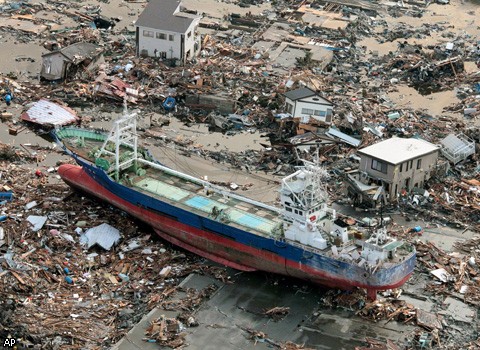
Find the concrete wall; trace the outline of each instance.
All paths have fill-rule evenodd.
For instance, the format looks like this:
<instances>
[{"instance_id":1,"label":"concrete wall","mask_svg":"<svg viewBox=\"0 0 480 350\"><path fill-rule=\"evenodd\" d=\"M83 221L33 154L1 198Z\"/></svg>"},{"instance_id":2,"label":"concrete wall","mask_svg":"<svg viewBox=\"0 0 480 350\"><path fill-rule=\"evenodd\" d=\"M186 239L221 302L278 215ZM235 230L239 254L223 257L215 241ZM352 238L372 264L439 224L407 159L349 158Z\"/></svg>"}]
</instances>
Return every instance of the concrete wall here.
<instances>
[{"instance_id":1,"label":"concrete wall","mask_svg":"<svg viewBox=\"0 0 480 350\"><path fill-rule=\"evenodd\" d=\"M431 177L431 173L435 167L436 162L438 158L438 150L436 152L408 161L409 165L408 170L406 170L407 166L407 162L404 162L401 166L400 164L395 167L394 183L398 184L398 188L406 188L406 180L409 179L408 184L408 189L412 189L414 187L423 187L426 180L427 180ZM417 169L417 163L420 158L421 160L421 164L419 169ZM412 167L409 166L411 162Z\"/></svg>"},{"instance_id":2,"label":"concrete wall","mask_svg":"<svg viewBox=\"0 0 480 350\"><path fill-rule=\"evenodd\" d=\"M138 31L139 31L137 51L139 55L144 55L146 49L146 55L151 57L155 57L155 50L157 50L157 57L162 57L160 53L164 52L167 59L174 58L181 59L181 33L177 33L169 31L160 31L153 28L138 26ZM158 33L166 34L166 40L157 38ZM153 37L146 36L147 32L152 33ZM174 36L173 37L173 41L168 40L170 35Z\"/></svg>"},{"instance_id":3,"label":"concrete wall","mask_svg":"<svg viewBox=\"0 0 480 350\"><path fill-rule=\"evenodd\" d=\"M390 183L393 181L394 175L394 166L390 164L387 163L387 173L383 173L374 169L371 168L373 158L365 155L361 155L360 165L359 170L365 172L368 174L372 177L377 179L381 179L385 181Z\"/></svg>"},{"instance_id":4,"label":"concrete wall","mask_svg":"<svg viewBox=\"0 0 480 350\"><path fill-rule=\"evenodd\" d=\"M199 20L194 20L188 29L185 34L185 48L184 52L185 56L183 59L188 60L196 56L200 50L200 39L198 35L196 34L199 22ZM197 47L195 50L195 44L197 41ZM189 38L188 34L191 33L191 34Z\"/></svg>"}]
</instances>

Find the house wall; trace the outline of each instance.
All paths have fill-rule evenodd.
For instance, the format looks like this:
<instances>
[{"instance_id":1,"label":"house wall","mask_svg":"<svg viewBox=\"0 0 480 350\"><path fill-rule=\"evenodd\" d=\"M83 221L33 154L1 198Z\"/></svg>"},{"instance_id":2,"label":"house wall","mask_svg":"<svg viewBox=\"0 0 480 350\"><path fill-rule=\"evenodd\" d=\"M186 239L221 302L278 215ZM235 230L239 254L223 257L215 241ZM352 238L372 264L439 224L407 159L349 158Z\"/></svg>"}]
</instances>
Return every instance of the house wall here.
<instances>
[{"instance_id":1,"label":"house wall","mask_svg":"<svg viewBox=\"0 0 480 350\"><path fill-rule=\"evenodd\" d=\"M64 74L65 57L60 53L51 53L53 54L45 55L42 59L42 66L40 74L42 78L49 80L56 80L64 78L63 74Z\"/></svg>"},{"instance_id":2,"label":"house wall","mask_svg":"<svg viewBox=\"0 0 480 350\"><path fill-rule=\"evenodd\" d=\"M331 124L332 120L333 107L332 104L319 97L318 96L318 101L314 101L311 97L307 99L293 101L288 98L284 99L288 106L290 104L294 106L292 114L295 118L300 118L300 123L308 123L311 118L323 122L327 124Z\"/></svg>"},{"instance_id":3,"label":"house wall","mask_svg":"<svg viewBox=\"0 0 480 350\"><path fill-rule=\"evenodd\" d=\"M438 151L410 160L397 165L395 170L394 179L394 183L398 184L398 188L405 188L409 190L415 187L423 187L426 180L430 179L432 171L434 170L436 162L438 158ZM422 161L418 169L418 162L419 158ZM406 182L408 178L408 185ZM407 162L408 164L408 171L407 168Z\"/></svg>"},{"instance_id":4,"label":"house wall","mask_svg":"<svg viewBox=\"0 0 480 350\"><path fill-rule=\"evenodd\" d=\"M423 187L425 183L431 176L438 158L438 151L419 157L394 165L386 163L386 173L373 169L372 168L372 162L375 158L361 154L360 166L360 170L367 173L372 178L382 180L389 185L388 191L385 191L389 194L390 200L394 200L399 192L403 189L410 190L414 187ZM422 160L419 169L418 167L418 160Z\"/></svg>"},{"instance_id":5,"label":"house wall","mask_svg":"<svg viewBox=\"0 0 480 350\"><path fill-rule=\"evenodd\" d=\"M372 177L376 179L380 179L388 183L392 183L394 176L394 172L395 166L391 164L386 163L387 171L386 173L372 169L372 160L376 158L373 158L365 155L361 155L360 165L359 169L364 172L365 172Z\"/></svg>"},{"instance_id":6,"label":"house wall","mask_svg":"<svg viewBox=\"0 0 480 350\"><path fill-rule=\"evenodd\" d=\"M200 48L199 43L199 38L196 34L196 29L198 25L198 21L193 21L188 30L184 33L154 29L149 27L137 26L138 36L137 51L137 55L141 56L146 49L146 56L155 57L155 50L157 50L156 57L168 59L174 58L184 61L190 59L198 54ZM182 35L184 38L184 50L182 50ZM195 42L197 42L197 48L195 51ZM187 52L190 52L188 58L187 56ZM189 38L188 33L192 33ZM145 35L154 35L152 36L147 36Z\"/></svg>"},{"instance_id":7,"label":"house wall","mask_svg":"<svg viewBox=\"0 0 480 350\"><path fill-rule=\"evenodd\" d=\"M182 59L181 50L181 37L182 33L178 33L170 31L162 31L147 27L139 26L137 27L138 33L137 55L141 56L144 55L144 51L148 57L155 57L155 49L156 51L157 57L169 59L172 58ZM165 35L165 39L161 39L159 35Z\"/></svg>"},{"instance_id":8,"label":"house wall","mask_svg":"<svg viewBox=\"0 0 480 350\"><path fill-rule=\"evenodd\" d=\"M200 20L194 20L185 33L185 41L184 60L188 60L196 56L200 50L200 38L197 32L199 21ZM191 33L190 35L189 37L189 33Z\"/></svg>"}]
</instances>

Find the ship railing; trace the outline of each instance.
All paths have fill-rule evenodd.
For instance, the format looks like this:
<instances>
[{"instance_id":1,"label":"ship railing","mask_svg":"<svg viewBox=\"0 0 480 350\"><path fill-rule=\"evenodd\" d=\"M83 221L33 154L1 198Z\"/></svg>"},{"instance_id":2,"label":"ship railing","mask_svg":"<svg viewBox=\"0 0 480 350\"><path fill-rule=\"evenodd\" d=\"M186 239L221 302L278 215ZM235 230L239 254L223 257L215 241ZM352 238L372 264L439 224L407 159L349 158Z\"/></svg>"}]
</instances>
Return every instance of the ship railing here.
<instances>
[{"instance_id":1,"label":"ship railing","mask_svg":"<svg viewBox=\"0 0 480 350\"><path fill-rule=\"evenodd\" d=\"M349 263L353 263L354 262L353 257L349 259L341 255L340 252L336 255L334 255L332 251L328 248L331 246L329 246L323 250L306 245L287 239L285 239L286 242L292 245L302 249L309 252L324 256L327 254L326 253L331 255L335 257L335 259ZM375 269L379 267L383 262L379 261L376 266L374 264L373 267L370 263L366 262L364 266L365 270L370 272Z\"/></svg>"},{"instance_id":2,"label":"ship railing","mask_svg":"<svg viewBox=\"0 0 480 350\"><path fill-rule=\"evenodd\" d=\"M323 250L313 247L309 245L302 244L298 242L289 239L285 239L285 243L286 242L296 247L318 254L323 255L327 252L329 251L327 245L327 248Z\"/></svg>"},{"instance_id":3,"label":"ship railing","mask_svg":"<svg viewBox=\"0 0 480 350\"><path fill-rule=\"evenodd\" d=\"M382 252L386 250L382 248L382 247L357 239L356 241L355 239L356 244L364 248L366 248L377 251Z\"/></svg>"},{"instance_id":4,"label":"ship railing","mask_svg":"<svg viewBox=\"0 0 480 350\"><path fill-rule=\"evenodd\" d=\"M355 240L350 239L345 242L339 245L339 247L343 248L344 249L352 246L356 246L357 245L355 241Z\"/></svg>"}]
</instances>

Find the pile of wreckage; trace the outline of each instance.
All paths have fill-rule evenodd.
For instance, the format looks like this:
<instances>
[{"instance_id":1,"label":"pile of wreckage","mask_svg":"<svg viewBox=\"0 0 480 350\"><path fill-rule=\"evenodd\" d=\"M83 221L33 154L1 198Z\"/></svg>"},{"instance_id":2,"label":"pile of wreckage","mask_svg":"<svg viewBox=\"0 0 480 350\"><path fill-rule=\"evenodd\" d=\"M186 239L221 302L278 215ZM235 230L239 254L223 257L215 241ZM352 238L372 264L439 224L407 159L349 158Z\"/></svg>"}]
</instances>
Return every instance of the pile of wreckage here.
<instances>
[{"instance_id":1,"label":"pile of wreckage","mask_svg":"<svg viewBox=\"0 0 480 350\"><path fill-rule=\"evenodd\" d=\"M260 151L247 151L235 154L225 151L211 152L183 140L175 140L184 151L196 153L247 170L258 170L282 174L289 173L297 161L296 150L304 151L303 158L309 158L312 144L321 146L320 155L323 162L334 169L336 180L348 185L344 174L356 167L354 160L356 150L394 136L406 138L419 136L434 144L440 144L452 134L464 133L475 150L468 156L454 161L448 172L450 180L441 182L448 187L441 191L435 181L443 178L440 174L418 191L399 197L396 203L404 209L432 215L431 220L442 223L463 223L469 213L474 215L478 204L477 187L459 189L465 181L477 181L475 145L480 139L477 127L467 127L468 121L455 121L448 117L434 117L421 110L406 108L399 109L382 94L385 90L394 91L399 83L407 83L424 94L456 88L463 93L463 101L447 109L463 113L472 120L479 112L475 93L480 75L466 72L464 62L480 62L480 51L474 39L465 34L456 37L445 34L451 42L441 46L422 47L405 42L398 45L397 51L384 56L375 55L365 60L363 48L356 45L362 37L375 36L378 40L388 41L415 36L427 36L431 31L448 30L449 26L425 24L416 30L402 25L392 28L379 16L375 7L361 2L340 6L333 3L321 3L295 7L288 2L278 2L276 16L237 15L228 17L226 29L203 36L200 55L188 64L180 66L152 57L137 57L128 30L119 35L112 19L100 29L99 7L90 8L79 5L73 10L62 9L79 28L58 33L53 26L48 31L51 37L42 38L43 46L53 51L43 56L42 75L50 80L44 66L55 55L62 55L61 65L75 66L73 70L59 69L63 73L58 84L40 84L30 81L1 79L14 89L17 103L26 103L47 95L54 101L67 101L71 107L116 103L120 106L125 100L148 113L156 112L177 117L189 125L193 123L207 123L215 130L231 133L257 130L266 134L270 142ZM287 112L285 102L289 94L307 88L335 107L333 120L318 117L298 118ZM23 16L36 10L49 11L54 4L40 9L19 5L4 12L4 16ZM300 60L286 61L282 52L286 48L314 52ZM377 205L377 191L364 196L369 207ZM96 119L75 116L73 122L85 124ZM11 133L21 132L21 127L10 125ZM372 78L366 85L361 78L366 73ZM371 31L372 27L384 28L383 34ZM160 132L152 127L147 133L152 136ZM33 41L38 34L34 32L25 35ZM466 203L471 210L456 210ZM22 120L33 121L29 115Z\"/></svg>"},{"instance_id":2,"label":"pile of wreckage","mask_svg":"<svg viewBox=\"0 0 480 350\"><path fill-rule=\"evenodd\" d=\"M166 139L160 128L149 128L144 135L171 143L184 152L197 154L249 171L263 171L273 174L288 174L298 162L297 151L312 161L316 155L333 171L328 194L347 205L345 175L358 167L357 150L395 136L404 138L419 137L441 146L446 170L431 178L423 187L399 196L390 208L438 224L480 231L480 182L477 149L480 138L479 128L469 126L479 115L480 72L470 73L465 69L466 62L480 62L480 49L474 37L450 35L448 26L424 24L419 30L402 25L391 28L377 14L376 5L360 2L347 5L318 1L308 7L291 1L278 1L276 11L260 16L230 16L226 24L203 22L201 26L223 30L203 36L201 55L182 67L154 57L136 57L133 31L114 29L115 20L100 16L100 7L73 3L68 9L64 4L50 1L43 3L14 2L1 7L1 31L23 42L35 42L49 50L39 71L45 83L15 72L0 77L0 88L14 91L14 102L26 108L17 122L8 111L0 114L12 136L34 126L37 131L71 123L87 125L99 116L79 116L71 107L122 105L125 100L147 113L159 113L179 118L186 123L204 123L219 131L236 133L260 130L270 142L261 151L209 151L182 138ZM73 348L96 346L99 338L106 347L120 338L146 311L157 305L184 310L181 319L159 318L148 329L147 339L173 348L183 344L183 327L195 327L192 312L211 290L189 295L181 304L173 304L169 298L176 293L179 280L193 271L225 278L224 270L200 264L199 259L171 250L144 233L128 216L80 195L71 193L65 185L50 185L41 171L26 172L17 162L39 163L45 154L56 150L32 146L0 144L0 201L2 208L0 235L0 274L4 282L1 292L0 321L6 330L13 323L26 344L48 339L52 347ZM478 238L457 247L461 253L446 253L432 244L417 242L421 272L436 277L424 292L436 297L450 297L478 307ZM446 340L444 318L412 307L396 294L371 304L360 293L340 294L332 290L322 302L326 305L350 308L369 320L393 320L415 324L420 328L409 337L416 343L442 345ZM457 121L448 116L431 116L423 110L399 108L385 97L385 91L394 91L403 82L424 94L455 89L461 101L445 109L466 118ZM335 106L331 121L295 118L285 110L286 93L307 88ZM441 29L449 43L428 47L400 43L395 53L367 58L359 40L373 36L383 42L424 36ZM279 344L257 331L247 330L255 341L263 340L278 348L301 349L295 344ZM394 345L366 339L373 349L395 349ZM56 76L46 63L63 56ZM71 30L55 30L67 18L71 23ZM406 14L404 9L390 5L388 12ZM399 228L397 235L411 238L411 232ZM320 25L314 25L320 15L329 19ZM313 52L297 60L296 53ZM468 148L468 152L456 152L459 146ZM372 79L367 84L362 78L367 74ZM369 188L371 198L378 193ZM471 348L480 345L472 339ZM44 13L56 13L53 19ZM93 338L90 329L98 332Z\"/></svg>"},{"instance_id":3,"label":"pile of wreckage","mask_svg":"<svg viewBox=\"0 0 480 350\"><path fill-rule=\"evenodd\" d=\"M73 193L63 184L56 185L46 181L46 174L39 170L26 171L20 163L30 161L26 153L12 152L2 145L1 162L0 204L2 209L0 232L0 275L2 279L0 311L1 336L6 339L11 333L22 340L21 346L28 347L39 344L53 348L81 348L98 346L101 338L104 345L113 344L144 315L145 311L161 304L168 305L168 299L176 293L179 282L193 271L209 274L220 279L226 279L226 273L223 269L202 264L198 258L175 251L145 233L125 214L87 198ZM182 308L188 321L187 310L194 311L201 299L209 296L206 291L201 295L189 295L187 299L176 305L169 304L170 308ZM170 347L178 347L179 332L168 339L176 338ZM185 326L193 326L192 322L185 322Z\"/></svg>"},{"instance_id":4,"label":"pile of wreckage","mask_svg":"<svg viewBox=\"0 0 480 350\"><path fill-rule=\"evenodd\" d=\"M419 263L419 273L431 276L430 281L417 293L408 292L408 288L403 294L424 301L430 298L438 301L436 312L426 311L414 306L401 298L402 290L395 290L384 293L383 297L373 302L368 302L364 294L359 291L351 293L341 293L337 291L329 291L322 301L322 305L354 311L360 317L377 322L390 322L391 320L416 326L411 333L407 334L402 348L428 348L453 347L460 339L465 348L472 349L480 346L479 340L472 339L466 342L465 336L462 330L462 324L468 323L474 317L480 301L479 296L479 283L478 246L480 240L478 236L470 241L457 244L457 252L447 253L432 243L417 242L417 255ZM401 349L400 344L396 344L389 340L387 343L367 338L368 347L356 347L357 350L372 349Z\"/></svg>"}]
</instances>

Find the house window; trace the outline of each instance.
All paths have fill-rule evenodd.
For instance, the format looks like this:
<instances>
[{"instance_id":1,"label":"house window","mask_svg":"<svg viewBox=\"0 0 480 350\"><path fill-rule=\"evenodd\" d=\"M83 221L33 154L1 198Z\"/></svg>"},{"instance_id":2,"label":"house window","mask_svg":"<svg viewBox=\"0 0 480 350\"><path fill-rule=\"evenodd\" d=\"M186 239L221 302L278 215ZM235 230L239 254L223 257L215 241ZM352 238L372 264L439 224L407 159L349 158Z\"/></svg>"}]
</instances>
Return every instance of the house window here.
<instances>
[{"instance_id":1,"label":"house window","mask_svg":"<svg viewBox=\"0 0 480 350\"><path fill-rule=\"evenodd\" d=\"M191 30L189 33L188 31L187 37L190 38L192 34Z\"/></svg>"},{"instance_id":2,"label":"house window","mask_svg":"<svg viewBox=\"0 0 480 350\"><path fill-rule=\"evenodd\" d=\"M146 37L152 37L153 39L154 35L154 32L152 31L144 30L143 32L143 36Z\"/></svg>"},{"instance_id":3,"label":"house window","mask_svg":"<svg viewBox=\"0 0 480 350\"><path fill-rule=\"evenodd\" d=\"M328 116L332 116L333 112L334 111L330 108L327 108L326 115Z\"/></svg>"},{"instance_id":4,"label":"house window","mask_svg":"<svg viewBox=\"0 0 480 350\"><path fill-rule=\"evenodd\" d=\"M167 35L164 33L157 32L156 34L156 38L159 39L165 40L167 39Z\"/></svg>"},{"instance_id":5,"label":"house window","mask_svg":"<svg viewBox=\"0 0 480 350\"><path fill-rule=\"evenodd\" d=\"M302 114L313 115L314 111L313 109L302 108L301 112Z\"/></svg>"},{"instance_id":6,"label":"house window","mask_svg":"<svg viewBox=\"0 0 480 350\"><path fill-rule=\"evenodd\" d=\"M420 169L421 167L421 159L418 159L417 162L417 169Z\"/></svg>"},{"instance_id":7,"label":"house window","mask_svg":"<svg viewBox=\"0 0 480 350\"><path fill-rule=\"evenodd\" d=\"M387 172L387 164L383 162L373 159L372 158L372 163L371 168L378 171L386 174Z\"/></svg>"},{"instance_id":8,"label":"house window","mask_svg":"<svg viewBox=\"0 0 480 350\"><path fill-rule=\"evenodd\" d=\"M174 36L175 35L171 34L169 36L169 41L174 41Z\"/></svg>"},{"instance_id":9,"label":"house window","mask_svg":"<svg viewBox=\"0 0 480 350\"><path fill-rule=\"evenodd\" d=\"M400 164L400 167L399 172L402 172L403 170L403 164L404 163Z\"/></svg>"},{"instance_id":10,"label":"house window","mask_svg":"<svg viewBox=\"0 0 480 350\"><path fill-rule=\"evenodd\" d=\"M409 162L408 161L404 164L406 164L405 169L405 171L408 171L409 167Z\"/></svg>"},{"instance_id":11,"label":"house window","mask_svg":"<svg viewBox=\"0 0 480 350\"><path fill-rule=\"evenodd\" d=\"M45 69L47 74L50 74L51 72L52 61L51 58L49 58L45 60L45 67L46 67Z\"/></svg>"},{"instance_id":12,"label":"house window","mask_svg":"<svg viewBox=\"0 0 480 350\"><path fill-rule=\"evenodd\" d=\"M288 113L292 114L293 110L293 105L289 103L287 103L287 113Z\"/></svg>"},{"instance_id":13,"label":"house window","mask_svg":"<svg viewBox=\"0 0 480 350\"><path fill-rule=\"evenodd\" d=\"M165 51L161 52L160 53L160 58L162 59L166 59L167 57L167 52L163 52Z\"/></svg>"},{"instance_id":14,"label":"house window","mask_svg":"<svg viewBox=\"0 0 480 350\"><path fill-rule=\"evenodd\" d=\"M285 207L285 208L287 212L292 212L292 208L288 207Z\"/></svg>"},{"instance_id":15,"label":"house window","mask_svg":"<svg viewBox=\"0 0 480 350\"><path fill-rule=\"evenodd\" d=\"M413 160L410 160L410 164L409 168L412 169L413 167Z\"/></svg>"},{"instance_id":16,"label":"house window","mask_svg":"<svg viewBox=\"0 0 480 350\"><path fill-rule=\"evenodd\" d=\"M325 117L326 115L326 111L316 110L314 110L314 115L317 116Z\"/></svg>"}]
</instances>

